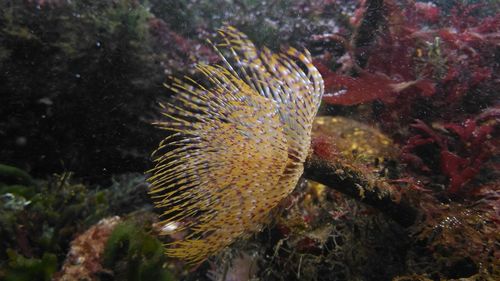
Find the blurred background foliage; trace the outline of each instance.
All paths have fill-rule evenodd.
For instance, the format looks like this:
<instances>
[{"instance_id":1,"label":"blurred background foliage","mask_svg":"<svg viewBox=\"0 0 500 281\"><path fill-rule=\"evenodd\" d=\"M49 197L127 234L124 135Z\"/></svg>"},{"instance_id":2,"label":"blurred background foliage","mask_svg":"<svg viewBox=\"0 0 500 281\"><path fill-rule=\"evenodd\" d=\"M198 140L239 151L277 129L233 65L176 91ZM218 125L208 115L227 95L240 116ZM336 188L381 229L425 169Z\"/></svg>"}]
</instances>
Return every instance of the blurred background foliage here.
<instances>
[{"instance_id":1,"label":"blurred background foliage","mask_svg":"<svg viewBox=\"0 0 500 281\"><path fill-rule=\"evenodd\" d=\"M93 180L103 179L114 173L145 168L149 150L158 140L153 137L151 125L146 120L151 114L155 96L162 93L161 86L164 78L152 46L153 42L148 30L148 21L152 16L145 7L134 1L75 1L40 5L29 1L2 1L0 9L0 87L0 136L3 147L0 159L27 169L37 175L58 171L74 171L80 176Z\"/></svg>"}]
</instances>

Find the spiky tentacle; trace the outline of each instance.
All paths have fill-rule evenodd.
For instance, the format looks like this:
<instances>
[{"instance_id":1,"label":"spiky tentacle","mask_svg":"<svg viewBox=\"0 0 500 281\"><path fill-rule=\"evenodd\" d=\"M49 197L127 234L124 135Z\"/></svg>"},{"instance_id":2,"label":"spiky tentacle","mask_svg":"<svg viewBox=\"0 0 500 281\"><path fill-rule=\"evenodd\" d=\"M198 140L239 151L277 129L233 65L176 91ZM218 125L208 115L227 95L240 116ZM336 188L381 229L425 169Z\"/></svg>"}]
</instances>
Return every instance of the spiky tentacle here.
<instances>
[{"instance_id":1,"label":"spiky tentacle","mask_svg":"<svg viewBox=\"0 0 500 281\"><path fill-rule=\"evenodd\" d=\"M167 120L156 123L161 127L174 133L162 142L155 154L156 166L151 170L154 174L149 180L152 186L150 193L157 207L162 208L165 228L173 232L184 232L184 238L171 244L167 251L169 255L182 258L195 264L225 247L244 234L258 230L268 217L269 211L293 190L302 172L309 145L312 122L317 110L323 90L322 78L312 64L310 57L290 48L285 54L273 54L267 49L261 52L242 34L232 27L226 27L220 30L224 42L218 45L220 49L230 51L228 56L221 55L226 67L201 65L197 67L210 81L211 86L207 88L189 79L185 81L177 79L169 86L176 94L162 110Z\"/></svg>"}]
</instances>

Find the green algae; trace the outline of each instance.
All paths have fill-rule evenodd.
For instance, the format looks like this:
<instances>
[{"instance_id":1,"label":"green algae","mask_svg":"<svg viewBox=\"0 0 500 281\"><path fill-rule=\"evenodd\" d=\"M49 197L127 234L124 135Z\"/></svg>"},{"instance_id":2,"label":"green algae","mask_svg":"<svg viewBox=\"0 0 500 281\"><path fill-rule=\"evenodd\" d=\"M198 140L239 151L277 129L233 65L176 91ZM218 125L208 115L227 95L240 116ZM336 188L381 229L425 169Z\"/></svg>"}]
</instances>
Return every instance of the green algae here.
<instances>
[{"instance_id":1,"label":"green algae","mask_svg":"<svg viewBox=\"0 0 500 281\"><path fill-rule=\"evenodd\" d=\"M5 273L5 281L50 281L57 268L57 258L55 254L46 253L40 258L27 258L12 250L7 251L9 258L8 267Z\"/></svg>"},{"instance_id":2,"label":"green algae","mask_svg":"<svg viewBox=\"0 0 500 281\"><path fill-rule=\"evenodd\" d=\"M76 233L81 231L109 213L108 208L108 202L101 199L98 191L89 190L84 184L73 183L70 174L55 176L46 181L40 180L33 180L29 174L19 168L1 164L0 169L0 241L0 279L11 280L50 280L51 275L64 258L70 241Z\"/></svg>"},{"instance_id":3,"label":"green algae","mask_svg":"<svg viewBox=\"0 0 500 281\"><path fill-rule=\"evenodd\" d=\"M167 263L163 250L164 249L160 241L144 231L142 227L130 222L126 222L118 225L114 230L108 240L105 249L103 265L107 268L112 269L115 275L116 280L124 280L165 281L174 280L172 274L165 268Z\"/></svg>"},{"instance_id":4,"label":"green algae","mask_svg":"<svg viewBox=\"0 0 500 281\"><path fill-rule=\"evenodd\" d=\"M47 180L35 180L26 172L16 167L0 164L0 247L0 280L51 280L52 276L60 267L69 248L69 244L77 233L81 233L101 219L114 214L127 214L141 209L146 210L150 208L145 198L146 188L143 175L135 174L113 177L111 186L105 189L91 188L73 180L71 173L55 175ZM122 280L173 280L172 274L166 269L166 258L163 253L163 247L161 242L143 230L148 225L140 225L130 222L125 222L117 227L109 239L106 248L104 262L106 267ZM142 218L148 214L140 213Z\"/></svg>"},{"instance_id":5,"label":"green algae","mask_svg":"<svg viewBox=\"0 0 500 281\"><path fill-rule=\"evenodd\" d=\"M33 180L29 174L21 169L9 165L1 164L0 165L0 183L15 183L25 185L29 185L33 184Z\"/></svg>"}]
</instances>

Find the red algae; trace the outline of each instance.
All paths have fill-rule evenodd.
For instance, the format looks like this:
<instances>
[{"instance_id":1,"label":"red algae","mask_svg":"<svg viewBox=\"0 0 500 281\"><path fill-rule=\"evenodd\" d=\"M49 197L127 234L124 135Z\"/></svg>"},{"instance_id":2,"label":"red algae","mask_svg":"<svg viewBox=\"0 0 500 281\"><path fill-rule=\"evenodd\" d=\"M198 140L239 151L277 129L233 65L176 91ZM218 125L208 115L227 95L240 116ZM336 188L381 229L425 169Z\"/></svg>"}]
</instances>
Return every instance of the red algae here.
<instances>
[{"instance_id":1,"label":"red algae","mask_svg":"<svg viewBox=\"0 0 500 281\"><path fill-rule=\"evenodd\" d=\"M499 132L498 93L500 86L498 58L500 42L500 16L497 3L466 4L457 0L451 3L386 0L388 1L360 1L349 22L353 31L314 36L315 40L336 45L335 51L326 51L314 61L325 80L324 113L348 116L380 128L395 145L401 147L395 160L397 169L387 181L399 195L398 200L407 200L418 210L419 218L408 228L416 244L424 245L421 253L412 261L424 267L427 261L432 266L414 271L414 275L401 276L399 280L450 279L469 277L473 280L494 279L499 275L499 264L491 257L498 257L500 252L494 241L498 241L499 201L500 182L498 178ZM320 135L313 148L316 154L327 159L331 151L325 150L327 136ZM378 18L369 13L381 13L382 21L374 20L372 26L362 24L368 18ZM368 8L375 3L383 3L377 12ZM368 32L375 35L362 37Z\"/></svg>"},{"instance_id":2,"label":"red algae","mask_svg":"<svg viewBox=\"0 0 500 281\"><path fill-rule=\"evenodd\" d=\"M370 103L378 106L373 109L371 121L393 136L394 140L402 145L400 160L416 173L427 176L432 175L445 177L446 190L451 194L465 194L475 190L467 184L479 175L482 168L491 166L489 160L498 153L498 142L494 140L498 132L498 117L491 117L486 120L479 117L495 111L495 89L499 88L498 66L493 53L500 43L500 14L487 15L486 9L494 8L492 3L468 5L456 2L450 9L433 3L387 0L378 12L383 14L383 20L370 31L378 34L370 41L359 45L340 34L334 34L329 37L344 42L345 55L336 61L337 71L326 66L332 64L332 56L325 55L314 61L325 80L325 94L323 99L325 103L340 106L353 106ZM353 36L364 32L360 23L370 4L377 1L361 1L357 11L352 15L351 22L356 31ZM356 57L359 47L367 54L366 64L362 64ZM424 151L430 147L438 153L433 156ZM369 44L370 50L365 49Z\"/></svg>"},{"instance_id":3,"label":"red algae","mask_svg":"<svg viewBox=\"0 0 500 281\"><path fill-rule=\"evenodd\" d=\"M479 174L481 167L487 164L489 159L495 155L498 155L498 141L493 136L494 132L498 130L498 120L492 120L483 124L478 124L476 120L468 119L459 124L453 123L445 124L441 126L445 131L440 132L430 127L421 121L419 121L411 126L417 131L416 134L409 138L402 150L402 160L416 168L424 172L431 172L431 170L424 162L421 158L414 153L417 149L430 144L435 146L439 152L439 156L436 160L440 163L438 171L447 177L449 181L447 191L451 193L456 193L473 192L473 187L465 188L466 184L472 179Z\"/></svg>"},{"instance_id":4,"label":"red algae","mask_svg":"<svg viewBox=\"0 0 500 281\"><path fill-rule=\"evenodd\" d=\"M352 105L381 100L392 110L406 111L411 110L401 105L414 103L422 97L437 106L448 102L447 108L440 115L453 114L461 106L468 93L476 87L498 85L498 74L494 74L495 61L490 52L498 45L500 38L500 15L486 16L480 19L471 16L481 5L459 6L444 14L436 4L407 1L404 8L394 1L384 1L384 11L385 21L380 25L383 29L371 45L366 65L353 65L339 68L342 73L332 71L322 65L331 65L328 61L317 60L316 63L324 76L326 89L325 102L338 105ZM345 47L349 57L353 57L359 47L351 44ZM344 64L347 62L339 60L338 63ZM352 65L352 59L347 61ZM349 42L348 38L343 41Z\"/></svg>"}]
</instances>

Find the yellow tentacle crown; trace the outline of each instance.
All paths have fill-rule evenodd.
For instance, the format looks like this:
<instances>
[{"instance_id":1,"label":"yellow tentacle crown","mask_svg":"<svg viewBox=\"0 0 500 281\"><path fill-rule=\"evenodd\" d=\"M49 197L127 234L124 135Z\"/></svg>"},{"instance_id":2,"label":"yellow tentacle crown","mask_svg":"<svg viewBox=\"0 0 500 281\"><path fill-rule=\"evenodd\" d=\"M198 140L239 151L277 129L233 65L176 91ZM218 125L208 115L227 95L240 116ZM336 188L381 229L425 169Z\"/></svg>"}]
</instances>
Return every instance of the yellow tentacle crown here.
<instances>
[{"instance_id":1,"label":"yellow tentacle crown","mask_svg":"<svg viewBox=\"0 0 500 281\"><path fill-rule=\"evenodd\" d=\"M310 145L312 123L319 107L324 88L323 81L308 52L302 53L292 47L281 53L273 53L267 47L259 51L248 38L233 27L225 26L219 32L222 42L214 46L222 59L223 65L197 65L198 70L206 76L210 86L201 85L190 79L174 79L168 87L177 94L167 103L162 105L162 113L166 119L155 124L170 132L153 154L156 165L152 170L150 194L158 208L162 209L162 224L165 233L180 233L181 239L168 244L167 254L194 263L200 262L232 243L237 238L259 230L268 219L270 210L292 191L303 171L303 167Z\"/></svg>"}]
</instances>

